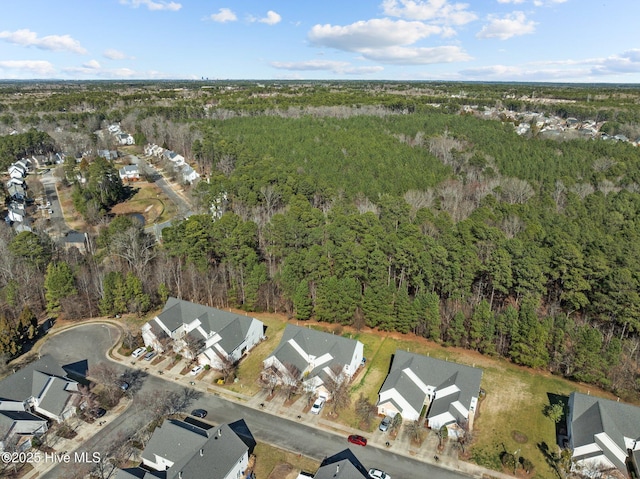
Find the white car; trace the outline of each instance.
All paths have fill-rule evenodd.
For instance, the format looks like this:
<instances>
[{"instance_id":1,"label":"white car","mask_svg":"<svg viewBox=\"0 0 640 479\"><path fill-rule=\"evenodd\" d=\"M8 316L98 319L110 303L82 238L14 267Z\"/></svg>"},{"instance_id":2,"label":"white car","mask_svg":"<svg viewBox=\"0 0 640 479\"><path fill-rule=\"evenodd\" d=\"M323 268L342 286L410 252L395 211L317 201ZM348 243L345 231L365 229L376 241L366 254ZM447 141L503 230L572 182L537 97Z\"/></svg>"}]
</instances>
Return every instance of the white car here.
<instances>
[{"instance_id":1,"label":"white car","mask_svg":"<svg viewBox=\"0 0 640 479\"><path fill-rule=\"evenodd\" d=\"M314 414L319 414L323 407L325 403L326 399L323 397L319 397L314 403L311 408L311 413Z\"/></svg>"},{"instance_id":2,"label":"white car","mask_svg":"<svg viewBox=\"0 0 640 479\"><path fill-rule=\"evenodd\" d=\"M370 479L391 479L391 476L383 471L378 469L370 469L368 473Z\"/></svg>"},{"instance_id":3,"label":"white car","mask_svg":"<svg viewBox=\"0 0 640 479\"><path fill-rule=\"evenodd\" d=\"M139 347L132 352L131 356L135 358L139 358L140 356L146 352L146 348L142 347Z\"/></svg>"},{"instance_id":4,"label":"white car","mask_svg":"<svg viewBox=\"0 0 640 479\"><path fill-rule=\"evenodd\" d=\"M201 372L203 369L204 371L204 366L200 365L196 365L198 366L193 367L190 373L191 375L195 376Z\"/></svg>"}]
</instances>

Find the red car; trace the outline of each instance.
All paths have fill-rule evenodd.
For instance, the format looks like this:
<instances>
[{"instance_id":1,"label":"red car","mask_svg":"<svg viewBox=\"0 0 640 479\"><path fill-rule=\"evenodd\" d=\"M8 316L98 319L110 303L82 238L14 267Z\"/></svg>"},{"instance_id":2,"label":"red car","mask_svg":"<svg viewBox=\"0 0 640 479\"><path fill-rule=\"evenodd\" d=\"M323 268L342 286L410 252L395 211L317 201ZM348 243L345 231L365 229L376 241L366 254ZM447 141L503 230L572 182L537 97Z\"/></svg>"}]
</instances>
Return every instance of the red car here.
<instances>
[{"instance_id":1,"label":"red car","mask_svg":"<svg viewBox=\"0 0 640 479\"><path fill-rule=\"evenodd\" d=\"M351 435L349 436L348 437L348 441L351 443L362 446L366 446L367 442L367 439L359 435Z\"/></svg>"}]
</instances>

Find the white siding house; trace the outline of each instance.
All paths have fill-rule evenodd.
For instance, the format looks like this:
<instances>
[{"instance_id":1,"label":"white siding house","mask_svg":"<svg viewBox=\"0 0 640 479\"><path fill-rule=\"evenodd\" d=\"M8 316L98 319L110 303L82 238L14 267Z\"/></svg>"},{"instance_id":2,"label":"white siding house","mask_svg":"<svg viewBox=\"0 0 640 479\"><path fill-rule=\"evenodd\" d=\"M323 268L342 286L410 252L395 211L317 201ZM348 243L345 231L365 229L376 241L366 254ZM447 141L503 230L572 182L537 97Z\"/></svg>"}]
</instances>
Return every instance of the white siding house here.
<instances>
[{"instance_id":1,"label":"white siding house","mask_svg":"<svg viewBox=\"0 0 640 479\"><path fill-rule=\"evenodd\" d=\"M187 345L190 342L200 344L197 353L198 363L220 369L223 360L234 362L238 361L264 338L264 323L254 318L174 298L169 298L162 312L142 327L142 332L144 344L162 352L161 336L165 335L172 339L173 350L180 352L187 357L193 357Z\"/></svg>"}]
</instances>

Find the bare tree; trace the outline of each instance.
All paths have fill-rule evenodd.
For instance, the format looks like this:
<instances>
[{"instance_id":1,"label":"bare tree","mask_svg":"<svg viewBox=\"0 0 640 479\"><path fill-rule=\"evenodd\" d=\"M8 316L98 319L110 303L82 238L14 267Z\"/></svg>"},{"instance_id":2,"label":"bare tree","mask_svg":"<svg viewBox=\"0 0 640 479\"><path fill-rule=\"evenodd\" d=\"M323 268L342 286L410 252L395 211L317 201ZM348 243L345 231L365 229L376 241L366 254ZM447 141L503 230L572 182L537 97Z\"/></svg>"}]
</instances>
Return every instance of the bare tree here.
<instances>
[{"instance_id":1,"label":"bare tree","mask_svg":"<svg viewBox=\"0 0 640 479\"><path fill-rule=\"evenodd\" d=\"M233 361L226 357L220 359L220 365L219 369L223 376L224 383L228 383L235 377L238 370L239 365L237 361Z\"/></svg>"},{"instance_id":2,"label":"bare tree","mask_svg":"<svg viewBox=\"0 0 640 479\"><path fill-rule=\"evenodd\" d=\"M192 403L197 399L202 396L202 393L190 388L184 388L179 391L157 390L145 395L138 404L139 408L149 417L152 424L159 424L168 416L180 413L185 412Z\"/></svg>"},{"instance_id":3,"label":"bare tree","mask_svg":"<svg viewBox=\"0 0 640 479\"><path fill-rule=\"evenodd\" d=\"M156 256L156 244L154 236L145 232L143 226L136 222L131 226L123 231L113 235L109 248L112 253L126 261L128 265L138 278L143 278L146 269L148 265Z\"/></svg>"},{"instance_id":4,"label":"bare tree","mask_svg":"<svg viewBox=\"0 0 640 479\"><path fill-rule=\"evenodd\" d=\"M416 443L420 443L424 440L425 434L425 429L422 424L420 420L416 420L406 424L405 429L406 433L412 441Z\"/></svg>"},{"instance_id":5,"label":"bare tree","mask_svg":"<svg viewBox=\"0 0 640 479\"><path fill-rule=\"evenodd\" d=\"M349 391L348 378L344 372L344 368L338 364L334 364L331 368L324 385L330 394L330 400L332 407L332 412L335 414L338 410L349 406L351 401Z\"/></svg>"},{"instance_id":6,"label":"bare tree","mask_svg":"<svg viewBox=\"0 0 640 479\"><path fill-rule=\"evenodd\" d=\"M501 198L506 202L512 204L524 204L535 195L535 191L527 181L516 178L508 177L501 180Z\"/></svg>"},{"instance_id":7,"label":"bare tree","mask_svg":"<svg viewBox=\"0 0 640 479\"><path fill-rule=\"evenodd\" d=\"M120 382L120 374L117 370L114 365L105 362L101 362L90 368L87 375L103 387L104 396L108 403L112 405L116 404L121 395Z\"/></svg>"},{"instance_id":8,"label":"bare tree","mask_svg":"<svg viewBox=\"0 0 640 479\"><path fill-rule=\"evenodd\" d=\"M273 396L278 385L280 384L281 380L277 372L274 367L270 367L263 370L260 375L258 379L258 383L261 388L266 391L269 396Z\"/></svg>"},{"instance_id":9,"label":"bare tree","mask_svg":"<svg viewBox=\"0 0 640 479\"><path fill-rule=\"evenodd\" d=\"M355 405L356 413L361 420L366 426L368 428L373 420L377 417L377 409L375 405L365 397L363 393L360 393L359 397Z\"/></svg>"},{"instance_id":10,"label":"bare tree","mask_svg":"<svg viewBox=\"0 0 640 479\"><path fill-rule=\"evenodd\" d=\"M200 352L201 352L205 345L205 341L202 337L196 336L192 334L188 334L183 337L183 341L185 342L185 347L192 359L194 361Z\"/></svg>"},{"instance_id":11,"label":"bare tree","mask_svg":"<svg viewBox=\"0 0 640 479\"><path fill-rule=\"evenodd\" d=\"M287 374L286 380L283 383L283 390L285 393L287 400L291 400L292 397L300 392L302 384L301 373L299 369L293 364L289 363L285 363L284 366L286 370Z\"/></svg>"}]
</instances>

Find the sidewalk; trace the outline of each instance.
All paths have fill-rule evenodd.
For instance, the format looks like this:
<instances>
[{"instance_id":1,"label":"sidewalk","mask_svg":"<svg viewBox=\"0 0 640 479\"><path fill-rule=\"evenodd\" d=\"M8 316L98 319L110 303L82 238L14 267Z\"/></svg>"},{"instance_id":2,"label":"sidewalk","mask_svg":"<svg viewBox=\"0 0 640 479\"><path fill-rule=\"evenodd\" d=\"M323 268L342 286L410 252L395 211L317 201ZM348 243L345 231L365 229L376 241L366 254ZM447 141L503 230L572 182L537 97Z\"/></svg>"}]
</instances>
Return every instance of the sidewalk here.
<instances>
[{"instance_id":1,"label":"sidewalk","mask_svg":"<svg viewBox=\"0 0 640 479\"><path fill-rule=\"evenodd\" d=\"M387 449L386 443L389 439L388 435L377 430L371 433L349 427L325 418L326 410L317 416L307 412L302 412L305 408L305 400L301 397L291 405L284 406L284 399L280 395L269 401L265 392L260 392L253 396L238 393L213 384L204 384L192 376L179 374L184 366L182 361L168 371L164 371L168 363L169 359L152 366L146 366L137 361L132 362L130 357L125 357L114 350L110 354L111 359L121 362L128 367L140 367L147 373L156 375L165 379L180 383L206 393L218 395L227 399L281 418L286 418L293 421L303 421L305 425L344 435L346 444L346 437L354 433L368 438L368 447L375 447L381 449ZM435 454L437 439L429 436L420 447L412 445L409 438L401 432L396 439L391 441L389 448L392 452L446 469L470 476L480 478L513 479L513 476L479 466L445 454L438 454L438 461L435 460Z\"/></svg>"},{"instance_id":2,"label":"sidewalk","mask_svg":"<svg viewBox=\"0 0 640 479\"><path fill-rule=\"evenodd\" d=\"M389 439L388 433L363 431L343 425L325 418L326 409L317 416L305 411L305 399L300 398L291 405L284 406L284 399L280 395L270 401L266 399L266 392L260 392L252 396L232 391L222 387L199 380L188 374L180 374L185 364L182 360L169 370L165 370L171 360L167 358L155 365L145 361L139 361L119 353L116 345L106 353L109 359L129 368L139 369L167 380L172 381L208 394L215 394L228 400L261 410L266 413L293 421L302 421L309 426L344 435L346 444L346 437L351 434L362 435L368 439L368 447L374 447L382 450L387 449L386 443ZM514 476L495 471L464 461L446 454L438 454L439 459L436 463L434 438L430 434L420 447L412 445L409 438L401 432L396 439L390 441L389 451L427 463L473 477L481 478L514 479ZM96 433L97 423L89 424L76 418L73 427L77 434L73 439L58 439L54 448L58 454L75 451L89 438ZM45 473L56 465L53 461L34 463L34 469L22 477L25 479L34 479ZM106 425L113 420L133 402L129 400L125 404L108 413L103 419ZM101 320L98 322L110 324L119 328L119 322L108 320Z\"/></svg>"}]
</instances>

